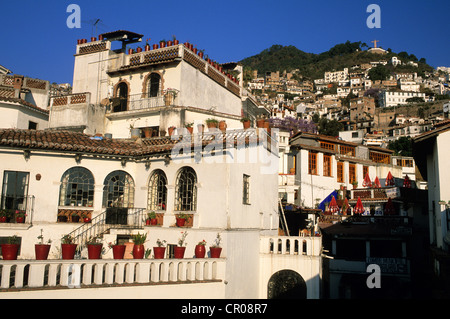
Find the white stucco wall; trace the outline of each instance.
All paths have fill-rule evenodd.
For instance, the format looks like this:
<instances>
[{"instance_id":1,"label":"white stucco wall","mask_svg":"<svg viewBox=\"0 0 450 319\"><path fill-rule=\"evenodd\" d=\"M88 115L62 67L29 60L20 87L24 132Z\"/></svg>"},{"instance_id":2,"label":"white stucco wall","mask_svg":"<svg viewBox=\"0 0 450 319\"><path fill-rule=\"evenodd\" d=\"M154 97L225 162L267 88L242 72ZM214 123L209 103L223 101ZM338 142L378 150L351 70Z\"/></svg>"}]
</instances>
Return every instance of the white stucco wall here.
<instances>
[{"instance_id":1,"label":"white stucco wall","mask_svg":"<svg viewBox=\"0 0 450 319\"><path fill-rule=\"evenodd\" d=\"M48 115L45 115L22 106L17 103L0 103L1 114L0 119L0 128L7 128L28 129L29 125L29 121L37 123L37 129L46 129L48 126Z\"/></svg>"}]
</instances>

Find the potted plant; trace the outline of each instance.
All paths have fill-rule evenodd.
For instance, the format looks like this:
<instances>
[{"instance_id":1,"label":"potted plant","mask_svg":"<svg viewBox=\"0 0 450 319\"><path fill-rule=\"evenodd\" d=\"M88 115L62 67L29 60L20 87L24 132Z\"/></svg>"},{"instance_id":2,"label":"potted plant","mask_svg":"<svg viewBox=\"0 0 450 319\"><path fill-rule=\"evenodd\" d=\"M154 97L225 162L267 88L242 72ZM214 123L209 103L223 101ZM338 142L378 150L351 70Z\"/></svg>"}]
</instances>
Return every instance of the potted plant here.
<instances>
[{"instance_id":1,"label":"potted plant","mask_svg":"<svg viewBox=\"0 0 450 319\"><path fill-rule=\"evenodd\" d=\"M78 245L73 242L74 241L73 237L69 235L64 235L61 239L61 247L62 259L67 260L74 259L75 254L77 246Z\"/></svg>"},{"instance_id":2,"label":"potted plant","mask_svg":"<svg viewBox=\"0 0 450 319\"><path fill-rule=\"evenodd\" d=\"M150 51L150 44L148 43L150 40L150 38L146 40L146 43L144 49L146 51Z\"/></svg>"},{"instance_id":3,"label":"potted plant","mask_svg":"<svg viewBox=\"0 0 450 319\"><path fill-rule=\"evenodd\" d=\"M153 50L159 49L158 48L158 44L153 44Z\"/></svg>"},{"instance_id":4,"label":"potted plant","mask_svg":"<svg viewBox=\"0 0 450 319\"><path fill-rule=\"evenodd\" d=\"M179 40L177 40L175 35L172 36L173 40L173 44L176 45L180 44L179 43Z\"/></svg>"},{"instance_id":5,"label":"potted plant","mask_svg":"<svg viewBox=\"0 0 450 319\"><path fill-rule=\"evenodd\" d=\"M67 222L68 218L65 214L60 214L59 216L58 214L57 221L60 222Z\"/></svg>"},{"instance_id":6,"label":"potted plant","mask_svg":"<svg viewBox=\"0 0 450 319\"><path fill-rule=\"evenodd\" d=\"M180 213L176 215L176 225L179 227L183 227L185 225L186 221L189 217L187 214L183 213Z\"/></svg>"},{"instance_id":7,"label":"potted plant","mask_svg":"<svg viewBox=\"0 0 450 319\"><path fill-rule=\"evenodd\" d=\"M26 211L16 210L15 213L15 217L16 223L24 223L25 221L25 217L28 215L24 212Z\"/></svg>"},{"instance_id":8,"label":"potted plant","mask_svg":"<svg viewBox=\"0 0 450 319\"><path fill-rule=\"evenodd\" d=\"M159 44L160 42L160 47L163 48L166 46L166 40L162 39L163 40L160 40Z\"/></svg>"},{"instance_id":9,"label":"potted plant","mask_svg":"<svg viewBox=\"0 0 450 319\"><path fill-rule=\"evenodd\" d=\"M91 219L88 214L84 213L83 212L81 216L82 218L84 223L90 223L91 221Z\"/></svg>"},{"instance_id":10,"label":"potted plant","mask_svg":"<svg viewBox=\"0 0 450 319\"><path fill-rule=\"evenodd\" d=\"M260 118L258 119L257 120L257 127L260 128L264 128L265 119L261 118Z\"/></svg>"},{"instance_id":11,"label":"potted plant","mask_svg":"<svg viewBox=\"0 0 450 319\"><path fill-rule=\"evenodd\" d=\"M352 181L353 189L356 189L358 186L358 182L357 181L353 181L353 183Z\"/></svg>"},{"instance_id":12,"label":"potted plant","mask_svg":"<svg viewBox=\"0 0 450 319\"><path fill-rule=\"evenodd\" d=\"M18 252L20 245L20 239L15 235L8 237L7 242L7 244L3 244L1 245L3 260L17 260Z\"/></svg>"},{"instance_id":13,"label":"potted plant","mask_svg":"<svg viewBox=\"0 0 450 319\"><path fill-rule=\"evenodd\" d=\"M178 93L176 89L170 88L168 88L165 92L164 96L165 106L169 106L173 104Z\"/></svg>"},{"instance_id":14,"label":"potted plant","mask_svg":"<svg viewBox=\"0 0 450 319\"><path fill-rule=\"evenodd\" d=\"M193 134L193 123L191 122L187 123L184 124L184 125L187 130L188 130L190 134Z\"/></svg>"},{"instance_id":15,"label":"potted plant","mask_svg":"<svg viewBox=\"0 0 450 319\"><path fill-rule=\"evenodd\" d=\"M159 239L158 238L156 243L157 245L158 246L153 248L154 252L154 258L157 259L164 259L165 249L167 248L165 247L166 241L164 240L162 241Z\"/></svg>"},{"instance_id":16,"label":"potted plant","mask_svg":"<svg viewBox=\"0 0 450 319\"><path fill-rule=\"evenodd\" d=\"M180 259L184 258L184 255L186 247L185 247L186 245L185 240L188 233L186 230L185 232L181 232L181 236L178 240L178 246L174 247L174 258Z\"/></svg>"},{"instance_id":17,"label":"potted plant","mask_svg":"<svg viewBox=\"0 0 450 319\"><path fill-rule=\"evenodd\" d=\"M141 47L137 47L136 49L137 53L138 53L142 52L142 48Z\"/></svg>"},{"instance_id":18,"label":"potted plant","mask_svg":"<svg viewBox=\"0 0 450 319\"><path fill-rule=\"evenodd\" d=\"M98 237L92 237L87 241L86 245L88 249L88 258L91 259L101 259L102 249L103 251L103 245L100 238Z\"/></svg>"},{"instance_id":19,"label":"potted plant","mask_svg":"<svg viewBox=\"0 0 450 319\"><path fill-rule=\"evenodd\" d=\"M152 137L153 129L149 127L146 127L142 129L144 133L145 137L146 138L150 138Z\"/></svg>"},{"instance_id":20,"label":"potted plant","mask_svg":"<svg viewBox=\"0 0 450 319\"><path fill-rule=\"evenodd\" d=\"M76 222L75 223L79 222L80 218L80 217L77 212L73 212L72 214L71 212L71 218L72 222Z\"/></svg>"},{"instance_id":21,"label":"potted plant","mask_svg":"<svg viewBox=\"0 0 450 319\"><path fill-rule=\"evenodd\" d=\"M41 232L40 236L36 237L39 239L39 243L35 244L35 252L36 260L47 260L51 245L50 246L51 242L50 238L46 243L44 243L43 230L42 228L40 231Z\"/></svg>"},{"instance_id":22,"label":"potted plant","mask_svg":"<svg viewBox=\"0 0 450 319\"><path fill-rule=\"evenodd\" d=\"M122 259L124 258L125 250L126 246L122 244L113 244L111 241L108 245L109 248L113 250L113 258L116 259Z\"/></svg>"},{"instance_id":23,"label":"potted plant","mask_svg":"<svg viewBox=\"0 0 450 319\"><path fill-rule=\"evenodd\" d=\"M219 129L223 132L225 132L227 127L226 121L225 120L221 120L218 125L219 125Z\"/></svg>"},{"instance_id":24,"label":"potted plant","mask_svg":"<svg viewBox=\"0 0 450 319\"><path fill-rule=\"evenodd\" d=\"M147 214L146 225L157 225L156 211L152 211Z\"/></svg>"},{"instance_id":25,"label":"potted plant","mask_svg":"<svg viewBox=\"0 0 450 319\"><path fill-rule=\"evenodd\" d=\"M243 128L246 129L250 128L251 122L249 118L245 117L241 119L241 121L243 124Z\"/></svg>"},{"instance_id":26,"label":"potted plant","mask_svg":"<svg viewBox=\"0 0 450 319\"><path fill-rule=\"evenodd\" d=\"M170 126L168 129L169 136L172 136L174 134L174 130L177 128L174 126Z\"/></svg>"},{"instance_id":27,"label":"potted plant","mask_svg":"<svg viewBox=\"0 0 450 319\"><path fill-rule=\"evenodd\" d=\"M7 217L8 215L6 211L4 210L0 210L0 223L6 223L7 221Z\"/></svg>"},{"instance_id":28,"label":"potted plant","mask_svg":"<svg viewBox=\"0 0 450 319\"><path fill-rule=\"evenodd\" d=\"M147 238L147 234L146 233L142 235L139 232L137 235L133 235L132 238L134 244L133 249L133 258L136 259L143 259L145 253L144 242L145 244Z\"/></svg>"},{"instance_id":29,"label":"potted plant","mask_svg":"<svg viewBox=\"0 0 450 319\"><path fill-rule=\"evenodd\" d=\"M217 233L217 235L213 245L210 248L210 252L211 258L219 258L222 250L221 246L220 248L221 237L219 233Z\"/></svg>"},{"instance_id":30,"label":"potted plant","mask_svg":"<svg viewBox=\"0 0 450 319\"><path fill-rule=\"evenodd\" d=\"M218 120L212 118L208 118L207 120L206 118L206 122L208 129L214 129L218 127Z\"/></svg>"},{"instance_id":31,"label":"potted plant","mask_svg":"<svg viewBox=\"0 0 450 319\"><path fill-rule=\"evenodd\" d=\"M195 247L195 257L198 258L204 258L205 256L206 250L205 248L206 242L205 240L201 240Z\"/></svg>"}]
</instances>

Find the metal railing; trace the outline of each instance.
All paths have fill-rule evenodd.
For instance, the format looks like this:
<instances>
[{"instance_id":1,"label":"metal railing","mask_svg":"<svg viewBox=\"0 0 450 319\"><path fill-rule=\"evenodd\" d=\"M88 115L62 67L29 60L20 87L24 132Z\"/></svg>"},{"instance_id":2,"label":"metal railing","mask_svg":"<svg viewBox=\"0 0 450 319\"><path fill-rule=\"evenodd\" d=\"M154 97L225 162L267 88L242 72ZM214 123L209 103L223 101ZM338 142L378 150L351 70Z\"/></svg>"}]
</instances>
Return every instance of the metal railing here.
<instances>
[{"instance_id":1,"label":"metal railing","mask_svg":"<svg viewBox=\"0 0 450 319\"><path fill-rule=\"evenodd\" d=\"M33 219L34 208L35 202L35 195L27 195L29 196L17 197L5 196L1 196L0 221L4 223L22 223L31 224ZM25 220L21 221L15 217L23 216Z\"/></svg>"},{"instance_id":2,"label":"metal railing","mask_svg":"<svg viewBox=\"0 0 450 319\"><path fill-rule=\"evenodd\" d=\"M74 240L74 243L78 244L81 248L89 239L100 236L112 228L140 228L144 226L146 215L146 209L142 208L119 208L111 207L113 208L108 208L100 214L92 219L90 223L85 223L67 235L71 236Z\"/></svg>"}]
</instances>

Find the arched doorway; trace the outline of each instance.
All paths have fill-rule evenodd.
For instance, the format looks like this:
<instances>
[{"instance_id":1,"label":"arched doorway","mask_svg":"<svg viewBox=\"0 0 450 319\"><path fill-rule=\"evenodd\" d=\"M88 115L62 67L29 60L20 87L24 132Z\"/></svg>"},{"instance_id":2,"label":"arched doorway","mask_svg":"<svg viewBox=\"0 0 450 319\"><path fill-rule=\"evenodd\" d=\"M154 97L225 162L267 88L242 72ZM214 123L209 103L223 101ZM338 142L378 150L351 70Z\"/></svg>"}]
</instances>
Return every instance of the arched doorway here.
<instances>
[{"instance_id":1,"label":"arched doorway","mask_svg":"<svg viewBox=\"0 0 450 319\"><path fill-rule=\"evenodd\" d=\"M117 86L115 94L115 98L113 100L113 112L120 112L127 111L128 105L128 86L126 82L119 82Z\"/></svg>"},{"instance_id":2,"label":"arched doorway","mask_svg":"<svg viewBox=\"0 0 450 319\"><path fill-rule=\"evenodd\" d=\"M294 271L290 270L281 270L272 275L268 283L268 299L306 299L307 294L307 290L306 283L300 274Z\"/></svg>"}]
</instances>

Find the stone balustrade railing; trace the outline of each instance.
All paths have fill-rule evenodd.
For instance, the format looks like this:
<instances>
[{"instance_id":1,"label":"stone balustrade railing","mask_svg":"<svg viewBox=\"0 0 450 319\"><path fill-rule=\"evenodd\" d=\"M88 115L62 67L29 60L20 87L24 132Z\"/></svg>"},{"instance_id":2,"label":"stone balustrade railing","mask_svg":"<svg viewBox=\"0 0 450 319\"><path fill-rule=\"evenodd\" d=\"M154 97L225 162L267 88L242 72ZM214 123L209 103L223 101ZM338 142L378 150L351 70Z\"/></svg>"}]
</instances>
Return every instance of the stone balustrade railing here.
<instances>
[{"instance_id":1,"label":"stone balustrade railing","mask_svg":"<svg viewBox=\"0 0 450 319\"><path fill-rule=\"evenodd\" d=\"M86 259L62 260L47 260L43 261L29 260L1 260L0 265L0 289L50 288L54 287L63 288L79 288L106 285L167 283L182 282L217 281L223 280L225 275L225 258L215 259L207 258L201 259L193 258L191 259L125 259L121 260L107 259L90 260Z\"/></svg>"},{"instance_id":2,"label":"stone balustrade railing","mask_svg":"<svg viewBox=\"0 0 450 319\"><path fill-rule=\"evenodd\" d=\"M321 250L322 244L321 242L322 238L318 236L314 237L308 236L261 236L260 239L260 253L269 254L296 255L317 256L321 256Z\"/></svg>"}]
</instances>

